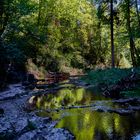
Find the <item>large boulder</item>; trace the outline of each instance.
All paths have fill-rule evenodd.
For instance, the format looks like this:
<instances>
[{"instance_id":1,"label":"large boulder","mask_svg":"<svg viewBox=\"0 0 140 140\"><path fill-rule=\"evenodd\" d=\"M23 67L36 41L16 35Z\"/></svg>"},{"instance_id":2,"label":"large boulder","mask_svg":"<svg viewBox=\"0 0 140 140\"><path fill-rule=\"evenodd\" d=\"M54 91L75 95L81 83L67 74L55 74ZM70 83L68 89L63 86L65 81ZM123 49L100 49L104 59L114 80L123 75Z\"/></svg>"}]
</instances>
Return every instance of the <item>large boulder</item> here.
<instances>
[{"instance_id":1,"label":"large boulder","mask_svg":"<svg viewBox=\"0 0 140 140\"><path fill-rule=\"evenodd\" d=\"M24 118L18 118L18 120L13 124L14 128L14 130L16 133L20 133L27 129L28 125L28 121L27 118L23 117Z\"/></svg>"},{"instance_id":2,"label":"large boulder","mask_svg":"<svg viewBox=\"0 0 140 140\"><path fill-rule=\"evenodd\" d=\"M55 129L51 129L53 130L46 135L43 133L43 135L45 139L46 140L73 140L74 138L74 136L67 130L59 128L53 128Z\"/></svg>"}]
</instances>

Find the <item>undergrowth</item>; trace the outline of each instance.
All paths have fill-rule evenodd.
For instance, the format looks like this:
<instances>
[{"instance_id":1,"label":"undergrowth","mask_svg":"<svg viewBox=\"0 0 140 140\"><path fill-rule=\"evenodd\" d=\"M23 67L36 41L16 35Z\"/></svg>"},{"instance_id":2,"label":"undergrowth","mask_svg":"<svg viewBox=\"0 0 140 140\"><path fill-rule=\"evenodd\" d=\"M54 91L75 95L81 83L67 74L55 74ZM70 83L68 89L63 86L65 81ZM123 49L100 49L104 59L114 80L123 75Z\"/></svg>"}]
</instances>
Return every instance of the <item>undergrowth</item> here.
<instances>
[{"instance_id":1,"label":"undergrowth","mask_svg":"<svg viewBox=\"0 0 140 140\"><path fill-rule=\"evenodd\" d=\"M88 72L86 76L82 77L81 79L87 83L95 85L103 84L110 85L117 83L120 79L127 77L131 74L132 74L132 71L138 74L140 74L140 68L136 68L132 70L132 68L127 69L123 69L115 68L113 69L97 70L93 70Z\"/></svg>"}]
</instances>

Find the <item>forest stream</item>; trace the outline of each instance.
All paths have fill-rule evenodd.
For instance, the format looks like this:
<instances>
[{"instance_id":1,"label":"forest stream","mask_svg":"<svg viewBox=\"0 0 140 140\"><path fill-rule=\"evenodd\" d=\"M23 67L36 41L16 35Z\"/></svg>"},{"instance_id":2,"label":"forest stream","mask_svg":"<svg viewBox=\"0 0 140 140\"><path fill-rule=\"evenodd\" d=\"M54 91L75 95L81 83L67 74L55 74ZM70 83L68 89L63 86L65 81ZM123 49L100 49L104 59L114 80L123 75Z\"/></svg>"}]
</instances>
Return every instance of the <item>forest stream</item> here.
<instances>
[{"instance_id":1,"label":"forest stream","mask_svg":"<svg viewBox=\"0 0 140 140\"><path fill-rule=\"evenodd\" d=\"M68 80L57 83L48 84L48 83L37 84L34 89L28 89L20 84L14 84L10 85L6 90L0 93L0 140L26 140L24 139L33 140L96 140L140 140L140 104L139 89L131 90L119 98L115 98L107 97L96 87L90 84L85 83L79 79L72 78Z\"/></svg>"},{"instance_id":2,"label":"forest stream","mask_svg":"<svg viewBox=\"0 0 140 140\"><path fill-rule=\"evenodd\" d=\"M70 131L74 136L76 140L100 140L119 139L123 140L130 139L136 140L140 139L140 117L139 98L124 97L123 99L117 99L117 100L104 97L102 94L95 90L91 86L90 88L76 87L71 84L64 84L66 86L56 92L52 93L51 92L46 94L41 95L33 96L28 100L29 106L36 110L36 115L43 118L50 117L54 120L58 121L56 128L64 128Z\"/></svg>"},{"instance_id":3,"label":"forest stream","mask_svg":"<svg viewBox=\"0 0 140 140\"><path fill-rule=\"evenodd\" d=\"M0 0L0 140L140 140L140 0Z\"/></svg>"}]
</instances>

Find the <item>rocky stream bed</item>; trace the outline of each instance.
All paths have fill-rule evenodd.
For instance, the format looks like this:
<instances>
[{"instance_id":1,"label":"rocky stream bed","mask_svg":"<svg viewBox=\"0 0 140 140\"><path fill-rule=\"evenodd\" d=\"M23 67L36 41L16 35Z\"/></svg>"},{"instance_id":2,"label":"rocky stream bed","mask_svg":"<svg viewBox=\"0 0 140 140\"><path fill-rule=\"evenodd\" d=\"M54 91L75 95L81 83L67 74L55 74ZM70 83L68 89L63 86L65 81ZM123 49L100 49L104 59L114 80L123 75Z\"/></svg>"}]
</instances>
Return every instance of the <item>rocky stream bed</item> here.
<instances>
[{"instance_id":1,"label":"rocky stream bed","mask_svg":"<svg viewBox=\"0 0 140 140\"><path fill-rule=\"evenodd\" d=\"M51 89L28 90L24 88L21 84L13 84L15 85L10 85L8 89L7 90L0 93L0 139L3 140L69 140L76 139L78 140L78 138L68 130L64 128L56 128L57 123L63 118L55 119L57 120L52 119L50 115L43 117L42 117L36 114L40 111L38 110L30 110L29 108L30 104L27 102L32 98L30 97L36 96L36 97L41 94L45 95L51 91L55 92L59 90L65 88L63 87L62 87ZM65 110L91 108L92 111L101 112L113 113L124 116L128 115L132 115L134 113L138 111L140 111L140 98L123 98L123 99L96 100L96 102L92 102L89 104L83 103L85 104L80 104L78 100L78 104L74 104L64 105L50 109L43 108L42 110L48 112L46 113L56 112L56 113L61 111L65 112ZM84 88L91 87L91 85L87 85L81 82L75 82L76 86ZM82 103L86 98L90 97L88 97L81 98ZM113 106L111 105L107 105L109 104L113 104ZM67 122L70 123L72 122Z\"/></svg>"},{"instance_id":2,"label":"rocky stream bed","mask_svg":"<svg viewBox=\"0 0 140 140\"><path fill-rule=\"evenodd\" d=\"M25 109L27 99L32 96L32 94L36 93L35 91L33 92L29 91L25 91L21 84L16 84L14 85L10 85L8 89L0 94L0 139L3 140L38 140L36 139L43 140L60 140L73 139L74 137L68 131L64 129L54 128L57 123L57 121L52 121L51 118L47 117L45 118L39 117L34 114L34 112L28 113Z\"/></svg>"}]
</instances>

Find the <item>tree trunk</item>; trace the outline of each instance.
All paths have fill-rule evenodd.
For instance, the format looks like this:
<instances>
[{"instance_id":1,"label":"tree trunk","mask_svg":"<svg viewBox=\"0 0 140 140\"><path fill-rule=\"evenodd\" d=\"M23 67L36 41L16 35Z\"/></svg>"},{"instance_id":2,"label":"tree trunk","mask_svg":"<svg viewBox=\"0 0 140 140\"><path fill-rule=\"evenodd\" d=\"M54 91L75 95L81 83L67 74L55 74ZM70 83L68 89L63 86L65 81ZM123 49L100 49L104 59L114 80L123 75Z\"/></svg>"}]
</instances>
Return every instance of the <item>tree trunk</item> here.
<instances>
[{"instance_id":1,"label":"tree trunk","mask_svg":"<svg viewBox=\"0 0 140 140\"><path fill-rule=\"evenodd\" d=\"M99 45L98 43L99 46L98 51L98 55L100 59L101 59L101 54L102 42L101 29L101 21L99 21L98 25L98 29L99 41ZM99 20L100 20L100 19L99 18ZM101 61L101 60L100 60L100 61Z\"/></svg>"},{"instance_id":2,"label":"tree trunk","mask_svg":"<svg viewBox=\"0 0 140 140\"><path fill-rule=\"evenodd\" d=\"M116 67L115 66L114 60L115 62L114 57L114 31L113 26L114 22L112 21L114 21L113 14L114 13L113 10L113 0L111 0L111 28L110 26L111 30L111 56L112 64L112 68Z\"/></svg>"},{"instance_id":3,"label":"tree trunk","mask_svg":"<svg viewBox=\"0 0 140 140\"><path fill-rule=\"evenodd\" d=\"M140 19L138 7L138 0L135 0L135 4L136 8L137 18L139 26L139 30L140 28Z\"/></svg>"},{"instance_id":4,"label":"tree trunk","mask_svg":"<svg viewBox=\"0 0 140 140\"><path fill-rule=\"evenodd\" d=\"M127 8L126 6L127 11L126 9L127 15L127 28L129 36L130 44L130 50L132 62L133 66L136 67L137 66L135 54L136 54L135 42L134 41L131 27L131 23L129 22L131 22L130 17L130 0L125 0Z\"/></svg>"}]
</instances>

